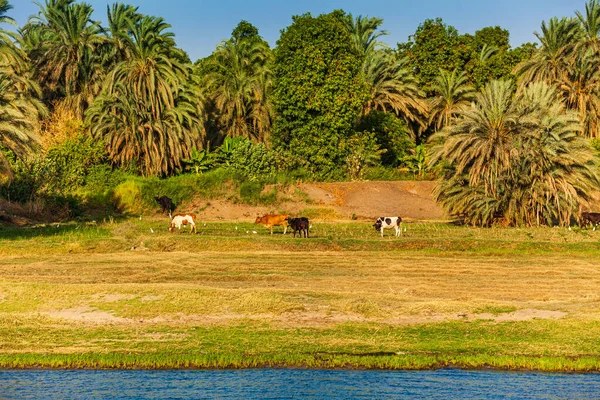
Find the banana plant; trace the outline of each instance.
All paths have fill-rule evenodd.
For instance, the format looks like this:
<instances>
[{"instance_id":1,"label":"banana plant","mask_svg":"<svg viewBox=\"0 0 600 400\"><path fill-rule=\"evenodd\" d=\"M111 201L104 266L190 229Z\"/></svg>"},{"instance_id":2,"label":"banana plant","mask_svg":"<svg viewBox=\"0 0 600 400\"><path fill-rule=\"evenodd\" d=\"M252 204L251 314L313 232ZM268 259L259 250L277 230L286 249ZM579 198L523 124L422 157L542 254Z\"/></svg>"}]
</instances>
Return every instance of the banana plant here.
<instances>
[{"instance_id":1,"label":"banana plant","mask_svg":"<svg viewBox=\"0 0 600 400\"><path fill-rule=\"evenodd\" d=\"M210 153L210 150L205 149L201 150L193 149L191 155L190 159L183 159L182 161L187 165L187 169L194 171L197 174L201 174L206 171L210 170L215 164L217 160L217 155L214 153Z\"/></svg>"},{"instance_id":2,"label":"banana plant","mask_svg":"<svg viewBox=\"0 0 600 400\"><path fill-rule=\"evenodd\" d=\"M422 144L415 147L415 149L410 150L410 154L402 158L401 161L410 171L421 179L425 176L426 172L428 172L428 158L427 151L424 145Z\"/></svg>"}]
</instances>

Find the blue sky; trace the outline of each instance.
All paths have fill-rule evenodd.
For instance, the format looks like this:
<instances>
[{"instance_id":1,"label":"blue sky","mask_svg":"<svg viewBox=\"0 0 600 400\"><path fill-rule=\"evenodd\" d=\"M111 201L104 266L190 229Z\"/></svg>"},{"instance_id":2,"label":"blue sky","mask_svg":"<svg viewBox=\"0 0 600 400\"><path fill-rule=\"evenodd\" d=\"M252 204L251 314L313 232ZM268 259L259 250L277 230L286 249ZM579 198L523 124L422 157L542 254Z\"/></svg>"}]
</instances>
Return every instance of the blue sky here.
<instances>
[{"instance_id":1,"label":"blue sky","mask_svg":"<svg viewBox=\"0 0 600 400\"><path fill-rule=\"evenodd\" d=\"M229 37L233 28L244 18L256 26L263 37L274 47L282 29L290 25L292 16L310 12L315 15L341 9L354 15L375 16L385 19L383 27L390 34L382 39L393 47L399 42L405 42L424 19L440 17L447 23L457 28L460 33L473 33L482 27L500 25L511 33L511 45L516 46L528 41L535 42L534 31L538 31L542 21L554 16L573 16L575 10L584 10L585 1L555 0L413 0L319 0L176 0L121 0L121 2L139 6L139 11L146 14L164 17L173 27L178 45L187 52L192 60L209 55L220 41ZM14 7L9 13L21 26L31 14L37 13L38 7L30 0L9 0ZM106 18L106 6L117 0L86 0L96 9L94 17L104 22Z\"/></svg>"}]
</instances>

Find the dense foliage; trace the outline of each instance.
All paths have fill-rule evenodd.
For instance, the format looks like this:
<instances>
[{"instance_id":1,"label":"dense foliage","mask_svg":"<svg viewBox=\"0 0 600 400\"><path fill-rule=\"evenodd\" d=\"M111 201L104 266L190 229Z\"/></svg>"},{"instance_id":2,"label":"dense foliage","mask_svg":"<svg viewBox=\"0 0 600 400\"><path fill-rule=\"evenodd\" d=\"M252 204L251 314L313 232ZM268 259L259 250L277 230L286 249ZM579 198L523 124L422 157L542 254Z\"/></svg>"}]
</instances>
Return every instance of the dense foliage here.
<instances>
[{"instance_id":1,"label":"dense foliage","mask_svg":"<svg viewBox=\"0 0 600 400\"><path fill-rule=\"evenodd\" d=\"M351 41L350 33L345 24L348 16L341 12L337 11L330 14L314 17L310 14L294 17L293 24L283 31L277 45L275 60L273 98L276 117L272 135L274 145L292 154L297 163L324 177L333 173L343 162L348 139L353 133L353 127L361 112L363 104L367 98L366 88L360 77L361 64L358 51Z\"/></svg>"},{"instance_id":2,"label":"dense foliage","mask_svg":"<svg viewBox=\"0 0 600 400\"><path fill-rule=\"evenodd\" d=\"M488 226L495 222L512 225L569 224L572 217L577 215L580 206L590 199L592 190L600 184L589 142L579 135L582 129L575 112L567 110L563 102L556 101L557 90L543 83L532 83L514 96L510 81L491 81L476 98L471 107L462 111L458 121L434 137L441 144L435 149L433 162L444 159L451 163L451 168L436 189L436 198L450 213L461 216L469 223Z\"/></svg>"},{"instance_id":3,"label":"dense foliage","mask_svg":"<svg viewBox=\"0 0 600 400\"><path fill-rule=\"evenodd\" d=\"M386 35L383 18L354 16L339 9L324 15L299 14L283 31L273 50L249 21L241 21L208 57L193 62L177 45L171 26L163 18L144 15L137 7L118 2L106 7L106 25L93 19L93 6L79 0L47 0L37 3L40 11L16 32L4 28L12 24L9 0L0 0L0 169L4 177L0 193L5 198L25 202L110 192L131 174L154 179L191 174L197 177L217 169L237 178L243 198L257 200L265 183L281 172L313 179L378 179L442 177L435 194L448 211L474 224L565 224L578 215L597 184L596 172L598 152L588 145L600 138L600 0L590 0L573 17L553 18L542 23L538 44L527 43L511 49L509 32L498 26L483 27L472 34L462 33L439 18L424 20L406 42L391 48L380 40Z\"/></svg>"}]
</instances>

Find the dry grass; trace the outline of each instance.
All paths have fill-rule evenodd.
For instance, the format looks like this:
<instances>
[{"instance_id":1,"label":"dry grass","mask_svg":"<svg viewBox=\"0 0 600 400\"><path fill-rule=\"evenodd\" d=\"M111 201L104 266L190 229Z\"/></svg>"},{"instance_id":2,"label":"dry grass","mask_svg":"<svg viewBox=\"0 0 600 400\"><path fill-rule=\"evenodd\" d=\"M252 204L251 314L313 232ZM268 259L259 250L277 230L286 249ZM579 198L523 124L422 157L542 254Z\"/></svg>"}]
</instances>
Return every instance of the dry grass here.
<instances>
[{"instance_id":1,"label":"dry grass","mask_svg":"<svg viewBox=\"0 0 600 400\"><path fill-rule=\"evenodd\" d=\"M503 307L510 310L529 309L561 310L576 318L598 316L600 277L597 257L567 259L559 255L543 257L516 256L509 259L494 257L450 257L404 254L396 252L316 252L255 252L227 254L211 252L192 253L124 252L113 254L74 254L67 257L37 255L4 257L0 262L0 311L40 313L81 306L92 307L126 318L160 318L160 323L180 323L182 314L199 323L207 316L212 324L220 318L228 321L232 317L274 319L285 326L324 325L356 320L393 324L425 321L422 317L455 318L459 315L492 312Z\"/></svg>"},{"instance_id":2,"label":"dry grass","mask_svg":"<svg viewBox=\"0 0 600 400\"><path fill-rule=\"evenodd\" d=\"M596 232L549 229L528 230L508 229L487 230L441 225L411 224L404 238L380 238L363 224L314 224L314 239L304 240L274 235L244 233L251 225L214 224L200 225L201 235L144 233L150 226L158 231L160 221L131 221L95 226L49 235L33 235L2 241L0 267L0 359L0 365L29 365L16 355L33 354L30 364L35 366L43 353L79 356L133 352L140 355L160 354L158 366L170 366L175 354L194 354L194 348L222 356L236 365L238 352L251 355L252 362L268 363L285 353L290 357L281 365L311 364L302 354L391 352L411 356L436 354L437 359L424 363L428 366L469 354L474 365L464 360L461 365L545 368L530 361L542 356L586 359L585 367L553 367L548 369L600 369L600 356L596 345L600 319L600 269ZM142 251L128 251L132 243L144 243ZM506 361L503 356L523 357L523 361Z\"/></svg>"}]
</instances>

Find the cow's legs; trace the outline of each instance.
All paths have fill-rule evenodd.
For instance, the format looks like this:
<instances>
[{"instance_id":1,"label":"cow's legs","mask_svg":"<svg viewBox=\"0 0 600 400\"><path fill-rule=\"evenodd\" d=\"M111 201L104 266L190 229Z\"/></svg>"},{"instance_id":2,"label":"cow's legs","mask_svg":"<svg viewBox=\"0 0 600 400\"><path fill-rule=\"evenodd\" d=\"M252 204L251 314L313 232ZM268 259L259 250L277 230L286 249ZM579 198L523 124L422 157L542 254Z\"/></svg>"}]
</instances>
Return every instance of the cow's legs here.
<instances>
[{"instance_id":1,"label":"cow's legs","mask_svg":"<svg viewBox=\"0 0 600 400\"><path fill-rule=\"evenodd\" d=\"M283 234L285 235L287 230L287 225L284 226L284 230Z\"/></svg>"},{"instance_id":2,"label":"cow's legs","mask_svg":"<svg viewBox=\"0 0 600 400\"><path fill-rule=\"evenodd\" d=\"M395 236L398 237L401 235L401 228L398 226L396 226L395 229Z\"/></svg>"},{"instance_id":3,"label":"cow's legs","mask_svg":"<svg viewBox=\"0 0 600 400\"><path fill-rule=\"evenodd\" d=\"M383 225L380 229L382 239L384 236L384 229Z\"/></svg>"}]
</instances>

